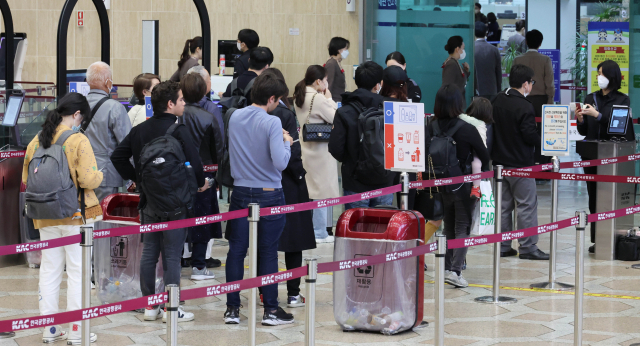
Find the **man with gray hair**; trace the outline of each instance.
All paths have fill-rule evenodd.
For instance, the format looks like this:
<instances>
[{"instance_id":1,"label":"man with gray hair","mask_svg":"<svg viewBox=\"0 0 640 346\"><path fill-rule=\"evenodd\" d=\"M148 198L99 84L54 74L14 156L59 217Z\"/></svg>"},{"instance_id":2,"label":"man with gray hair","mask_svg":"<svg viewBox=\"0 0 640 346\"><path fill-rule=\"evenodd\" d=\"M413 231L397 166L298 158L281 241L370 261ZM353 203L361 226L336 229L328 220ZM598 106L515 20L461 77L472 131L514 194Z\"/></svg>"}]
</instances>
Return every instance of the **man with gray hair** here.
<instances>
[{"instance_id":1,"label":"man with gray hair","mask_svg":"<svg viewBox=\"0 0 640 346\"><path fill-rule=\"evenodd\" d=\"M103 172L104 178L99 188L94 190L98 199L102 201L106 196L118 192L118 188L124 186L124 181L111 162L110 157L118 145L129 133L132 127L131 122L123 105L109 96L113 85L111 66L103 62L96 62L87 67L86 80L90 87L90 91L87 98L93 114L83 125L84 134L88 137L96 157L97 169Z\"/></svg>"},{"instance_id":2,"label":"man with gray hair","mask_svg":"<svg viewBox=\"0 0 640 346\"><path fill-rule=\"evenodd\" d=\"M211 88L211 77L208 71L201 65L198 65L193 67L188 70L187 74L200 74L205 81L207 86L207 92L203 98L199 103L200 106L210 113L214 115L220 126L221 134L224 139L224 126L222 114L220 107L213 103L210 98Z\"/></svg>"}]
</instances>

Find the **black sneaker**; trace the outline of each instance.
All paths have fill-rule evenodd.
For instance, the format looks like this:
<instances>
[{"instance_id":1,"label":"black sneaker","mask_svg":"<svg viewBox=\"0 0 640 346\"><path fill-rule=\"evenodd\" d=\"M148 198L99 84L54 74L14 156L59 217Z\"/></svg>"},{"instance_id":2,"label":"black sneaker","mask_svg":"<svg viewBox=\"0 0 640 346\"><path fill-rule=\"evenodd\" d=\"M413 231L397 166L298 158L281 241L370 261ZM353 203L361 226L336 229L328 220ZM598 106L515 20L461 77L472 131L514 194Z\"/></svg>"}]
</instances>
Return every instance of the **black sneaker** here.
<instances>
[{"instance_id":1,"label":"black sneaker","mask_svg":"<svg viewBox=\"0 0 640 346\"><path fill-rule=\"evenodd\" d=\"M224 320L225 324L239 324L239 308L235 307L228 306L226 311L224 314Z\"/></svg>"},{"instance_id":2,"label":"black sneaker","mask_svg":"<svg viewBox=\"0 0 640 346\"><path fill-rule=\"evenodd\" d=\"M282 308L278 307L275 312L268 312L266 309L263 316L262 325L270 326L274 326L294 323L294 319L293 315L285 312Z\"/></svg>"},{"instance_id":3,"label":"black sneaker","mask_svg":"<svg viewBox=\"0 0 640 346\"><path fill-rule=\"evenodd\" d=\"M213 258L210 258L206 260L206 268L214 268L221 267L221 261Z\"/></svg>"}]
</instances>

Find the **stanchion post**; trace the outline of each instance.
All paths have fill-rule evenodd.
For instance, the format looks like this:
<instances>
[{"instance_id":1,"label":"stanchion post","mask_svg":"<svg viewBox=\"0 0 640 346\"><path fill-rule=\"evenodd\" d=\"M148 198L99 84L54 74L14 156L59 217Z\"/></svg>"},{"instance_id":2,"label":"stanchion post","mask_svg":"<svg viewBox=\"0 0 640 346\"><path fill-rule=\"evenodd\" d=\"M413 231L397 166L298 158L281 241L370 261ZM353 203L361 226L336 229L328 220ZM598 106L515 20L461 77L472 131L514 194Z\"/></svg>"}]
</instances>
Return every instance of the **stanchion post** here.
<instances>
[{"instance_id":1,"label":"stanchion post","mask_svg":"<svg viewBox=\"0 0 640 346\"><path fill-rule=\"evenodd\" d=\"M402 188L401 193L401 202L400 209L403 210L409 210L409 205L408 207L409 201L409 174L406 172L402 172L400 176L401 188Z\"/></svg>"},{"instance_id":2,"label":"stanchion post","mask_svg":"<svg viewBox=\"0 0 640 346\"><path fill-rule=\"evenodd\" d=\"M305 259L308 269L308 273L305 280L306 290L306 303L305 340L305 346L315 346L315 314L316 292L317 268L317 260L310 258Z\"/></svg>"},{"instance_id":3,"label":"stanchion post","mask_svg":"<svg viewBox=\"0 0 640 346\"><path fill-rule=\"evenodd\" d=\"M92 265L91 261L92 257L93 235L93 226L82 226L80 229L81 238L82 256L82 308L87 309L91 307L91 281ZM83 319L81 323L82 332L81 337L81 344L86 346L90 345L90 319Z\"/></svg>"},{"instance_id":4,"label":"stanchion post","mask_svg":"<svg viewBox=\"0 0 640 346\"><path fill-rule=\"evenodd\" d=\"M500 268L501 242L496 243L494 243L493 276L493 285L492 296L486 296L475 298L475 302L498 304L510 304L518 301L514 298L499 295L500 289ZM503 178L502 174L503 166L498 165L493 168L495 173L494 182L495 209L494 228L494 234L501 234L502 208L502 188Z\"/></svg>"},{"instance_id":5,"label":"stanchion post","mask_svg":"<svg viewBox=\"0 0 640 346\"><path fill-rule=\"evenodd\" d=\"M439 346L444 346L444 286L445 256L447 249L446 235L441 234L436 235L437 251L435 255L436 268L435 273L435 336L434 345Z\"/></svg>"},{"instance_id":6,"label":"stanchion post","mask_svg":"<svg viewBox=\"0 0 640 346\"><path fill-rule=\"evenodd\" d=\"M248 218L249 224L249 262L250 278L254 278L257 277L257 258L258 236L258 224L260 217L260 206L256 203L251 203L249 206L249 214ZM249 333L248 338L248 344L252 346L256 345L257 300L257 288L251 288L249 295L249 310L248 329Z\"/></svg>"},{"instance_id":7,"label":"stanchion post","mask_svg":"<svg viewBox=\"0 0 640 346\"><path fill-rule=\"evenodd\" d=\"M575 254L576 258L575 289L574 302L574 345L581 346L582 344L583 317L584 271L584 241L585 231L587 224L587 216L584 211L580 211L575 213L579 219L576 228L576 250Z\"/></svg>"},{"instance_id":8,"label":"stanchion post","mask_svg":"<svg viewBox=\"0 0 640 346\"><path fill-rule=\"evenodd\" d=\"M549 278L547 282L535 283L530 285L531 288L546 288L560 290L572 289L574 285L558 282L556 282L556 271L557 235L557 231L550 231L550 241ZM551 182L551 222L558 222L558 180L554 178ZM553 172L557 174L560 170L560 162L557 156L552 156Z\"/></svg>"},{"instance_id":9,"label":"stanchion post","mask_svg":"<svg viewBox=\"0 0 640 346\"><path fill-rule=\"evenodd\" d=\"M177 338L178 328L178 315L180 288L175 284L170 284L166 286L168 294L168 298L166 306L167 318L167 334L166 338L167 346L177 346L178 344Z\"/></svg>"}]
</instances>

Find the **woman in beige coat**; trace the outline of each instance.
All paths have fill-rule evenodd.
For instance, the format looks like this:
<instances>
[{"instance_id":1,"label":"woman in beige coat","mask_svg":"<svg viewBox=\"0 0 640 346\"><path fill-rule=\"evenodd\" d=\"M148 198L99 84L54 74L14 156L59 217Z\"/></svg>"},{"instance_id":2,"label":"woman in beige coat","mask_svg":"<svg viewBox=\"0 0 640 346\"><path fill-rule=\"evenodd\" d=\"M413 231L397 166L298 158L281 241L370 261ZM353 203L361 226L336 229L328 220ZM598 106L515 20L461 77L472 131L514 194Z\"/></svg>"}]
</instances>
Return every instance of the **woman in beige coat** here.
<instances>
[{"instance_id":1,"label":"woman in beige coat","mask_svg":"<svg viewBox=\"0 0 640 346\"><path fill-rule=\"evenodd\" d=\"M324 67L317 65L312 65L306 71L305 78L296 85L294 95L295 110L301 129L306 123L315 124L327 123L332 124L337 107L328 88L327 73ZM328 142L305 142L302 134L300 138L303 166L307 173L306 178L309 195L311 199L315 200L339 197L337 162L328 151ZM327 208L314 209L313 221L316 243L328 243L333 242L333 236L329 236L327 230Z\"/></svg>"}]
</instances>

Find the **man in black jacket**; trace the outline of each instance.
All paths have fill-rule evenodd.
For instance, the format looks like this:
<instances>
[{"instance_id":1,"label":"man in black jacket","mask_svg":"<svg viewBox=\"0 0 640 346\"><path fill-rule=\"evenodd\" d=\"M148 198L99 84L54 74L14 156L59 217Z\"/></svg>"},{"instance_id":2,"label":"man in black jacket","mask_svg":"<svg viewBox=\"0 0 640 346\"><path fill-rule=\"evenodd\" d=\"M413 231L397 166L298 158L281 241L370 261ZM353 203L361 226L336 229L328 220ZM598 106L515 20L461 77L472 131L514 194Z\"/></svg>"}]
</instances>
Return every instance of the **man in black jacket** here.
<instances>
[{"instance_id":1,"label":"man in black jacket","mask_svg":"<svg viewBox=\"0 0 640 346\"><path fill-rule=\"evenodd\" d=\"M232 83L228 84L226 91L219 96L223 97L230 97L243 93L247 87L249 83L260 75L267 69L268 69L273 62L274 58L271 50L267 47L258 47L250 51L250 57L248 65L248 69L237 77L237 89L231 91ZM247 105L252 105L250 89L246 95L244 95L247 100Z\"/></svg>"},{"instance_id":2,"label":"man in black jacket","mask_svg":"<svg viewBox=\"0 0 640 346\"><path fill-rule=\"evenodd\" d=\"M383 68L375 62L369 61L359 66L355 75L355 81L358 89L351 93L345 93L342 97L343 106L336 111L334 122L334 127L331 133L329 145L329 151L333 157L342 163L342 182L345 196L382 188L392 186L395 174L389 173L387 181L374 185L368 185L359 181L355 175L360 140L358 130L358 117L363 110L372 107L380 107L383 103L383 98L378 94L382 87ZM393 195L387 195L345 204L345 209L364 207L372 207L380 205L392 205Z\"/></svg>"},{"instance_id":3,"label":"man in black jacket","mask_svg":"<svg viewBox=\"0 0 640 346\"><path fill-rule=\"evenodd\" d=\"M535 146L541 140L536 130L535 111L531 102L525 98L531 91L533 84L533 69L524 65L514 65L510 72L509 80L510 88L498 94L493 103L494 131L494 139L492 151L492 158L495 165L502 165L506 169L520 168L534 165L534 154ZM522 229L537 226L537 193L534 179L511 177L504 177L502 185L502 233L514 230L512 223L512 213L517 202L517 228ZM520 259L543 260L548 260L549 256L537 247L538 235L518 239L520 246ZM501 248L501 257L515 256L519 252L511 247L511 241L503 241Z\"/></svg>"},{"instance_id":4,"label":"man in black jacket","mask_svg":"<svg viewBox=\"0 0 640 346\"><path fill-rule=\"evenodd\" d=\"M132 180L138 183L139 163L141 152L145 145L154 139L165 135L168 129L176 122L177 118L183 115L185 103L178 82L165 81L155 86L151 98L154 114L150 119L137 126L128 134L111 155L111 161L118 172L125 180ZM185 228L166 231L146 233L144 239L144 246L140 266L140 283L143 296L155 294L156 267L160 253L162 252L164 265L164 285L173 284L180 285L181 264L180 259L187 232ZM186 126L179 126L172 135L181 142L186 159L193 168L200 191L208 190L209 185L205 178L198 150L194 145ZM147 208L145 195L141 194L141 223L146 224L184 219L187 213L182 213L178 215L160 216ZM144 320L153 321L161 317L166 321L166 313L163 314L159 306L148 306L145 312ZM194 313L184 312L180 306L179 311L179 322L190 321L194 319ZM134 160L135 167L129 162L132 156Z\"/></svg>"},{"instance_id":5,"label":"man in black jacket","mask_svg":"<svg viewBox=\"0 0 640 346\"><path fill-rule=\"evenodd\" d=\"M238 49L243 53L235 61L233 78L237 78L250 68L249 67L250 51L254 48L258 46L260 41L259 36L255 30L249 29L241 29L238 34L237 43Z\"/></svg>"}]
</instances>

